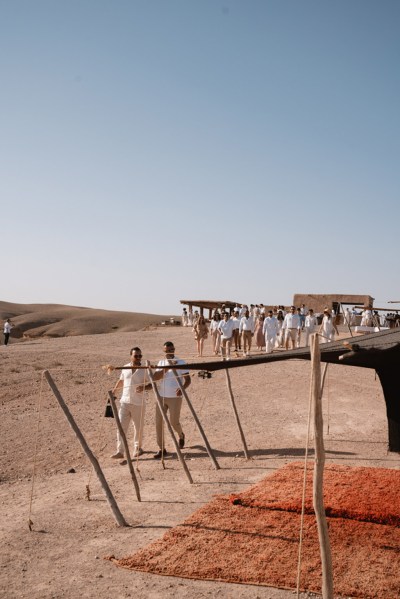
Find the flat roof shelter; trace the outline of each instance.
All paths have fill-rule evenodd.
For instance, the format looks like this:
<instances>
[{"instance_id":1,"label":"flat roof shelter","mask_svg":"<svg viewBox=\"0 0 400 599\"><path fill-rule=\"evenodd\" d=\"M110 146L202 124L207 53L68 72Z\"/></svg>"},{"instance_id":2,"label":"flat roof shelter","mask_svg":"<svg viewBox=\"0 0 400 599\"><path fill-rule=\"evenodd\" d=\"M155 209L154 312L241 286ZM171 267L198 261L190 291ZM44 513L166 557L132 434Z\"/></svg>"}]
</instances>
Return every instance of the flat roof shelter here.
<instances>
[{"instance_id":1,"label":"flat roof shelter","mask_svg":"<svg viewBox=\"0 0 400 599\"><path fill-rule=\"evenodd\" d=\"M204 314L204 310L208 310L209 312L208 318L211 319L213 312L217 309L221 310L225 309L231 312L236 305L240 305L243 303L226 300L225 301L203 300L180 300L180 303L189 307L189 311L193 311L193 308L199 308L200 314L205 316Z\"/></svg>"}]
</instances>

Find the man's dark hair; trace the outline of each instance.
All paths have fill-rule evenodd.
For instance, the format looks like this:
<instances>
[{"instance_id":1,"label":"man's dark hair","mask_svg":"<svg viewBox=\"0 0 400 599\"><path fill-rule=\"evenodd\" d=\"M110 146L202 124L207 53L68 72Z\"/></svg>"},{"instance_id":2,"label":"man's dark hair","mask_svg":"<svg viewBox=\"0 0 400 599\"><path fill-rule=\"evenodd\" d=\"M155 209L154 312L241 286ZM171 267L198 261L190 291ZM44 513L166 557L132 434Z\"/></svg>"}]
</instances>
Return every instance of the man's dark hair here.
<instances>
[{"instance_id":1,"label":"man's dark hair","mask_svg":"<svg viewBox=\"0 0 400 599\"><path fill-rule=\"evenodd\" d=\"M166 341L164 344L164 346L170 347L174 347L174 343L170 341Z\"/></svg>"},{"instance_id":2,"label":"man's dark hair","mask_svg":"<svg viewBox=\"0 0 400 599\"><path fill-rule=\"evenodd\" d=\"M130 355L132 355L135 351L139 351L141 354L141 349L138 347L133 347L130 351Z\"/></svg>"}]
</instances>

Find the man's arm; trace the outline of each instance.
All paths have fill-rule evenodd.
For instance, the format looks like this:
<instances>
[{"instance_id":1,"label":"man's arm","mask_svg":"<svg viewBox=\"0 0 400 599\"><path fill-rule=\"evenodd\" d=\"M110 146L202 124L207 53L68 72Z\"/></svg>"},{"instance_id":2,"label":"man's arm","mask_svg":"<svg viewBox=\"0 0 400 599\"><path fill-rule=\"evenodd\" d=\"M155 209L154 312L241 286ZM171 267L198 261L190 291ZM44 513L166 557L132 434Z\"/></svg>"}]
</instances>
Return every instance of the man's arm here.
<instances>
[{"instance_id":1,"label":"man's arm","mask_svg":"<svg viewBox=\"0 0 400 599\"><path fill-rule=\"evenodd\" d=\"M186 389L191 383L191 378L189 373L186 374L182 376L183 380L181 383L183 388ZM179 397L182 395L182 392L179 386L176 390L176 396Z\"/></svg>"},{"instance_id":2,"label":"man's arm","mask_svg":"<svg viewBox=\"0 0 400 599\"><path fill-rule=\"evenodd\" d=\"M142 384L136 386L136 391L137 393L141 393L145 391L146 390L151 390L152 388L152 384L153 383L149 382L148 383ZM165 371L166 370L162 369L161 370L157 370L152 373L153 379L155 381L162 379L164 376Z\"/></svg>"},{"instance_id":3,"label":"man's arm","mask_svg":"<svg viewBox=\"0 0 400 599\"><path fill-rule=\"evenodd\" d=\"M112 389L112 393L115 397L115 394L119 389L123 387L123 380L121 379L120 378L114 386L113 391Z\"/></svg>"}]
</instances>

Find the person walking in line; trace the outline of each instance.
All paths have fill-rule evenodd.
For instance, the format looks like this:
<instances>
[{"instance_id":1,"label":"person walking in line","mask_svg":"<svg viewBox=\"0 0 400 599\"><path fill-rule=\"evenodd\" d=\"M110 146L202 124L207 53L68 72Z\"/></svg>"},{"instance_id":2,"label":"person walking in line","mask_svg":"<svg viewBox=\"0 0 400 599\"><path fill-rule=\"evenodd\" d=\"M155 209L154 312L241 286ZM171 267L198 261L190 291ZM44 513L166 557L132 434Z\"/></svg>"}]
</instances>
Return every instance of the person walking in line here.
<instances>
[{"instance_id":1,"label":"person walking in line","mask_svg":"<svg viewBox=\"0 0 400 599\"><path fill-rule=\"evenodd\" d=\"M295 306L291 306L290 311L286 315L282 327L285 337L285 347L287 351L289 348L289 340L291 342L293 350L296 346L297 339L299 335L301 327L301 323L299 315L296 312Z\"/></svg>"},{"instance_id":2,"label":"person walking in line","mask_svg":"<svg viewBox=\"0 0 400 599\"><path fill-rule=\"evenodd\" d=\"M143 430L146 405L143 391L139 393L136 390L136 386L145 382L146 373L146 369L138 369L141 365L142 353L140 347L135 347L130 350L131 361L124 366L131 368L125 368L121 371L121 375L112 392L114 396L122 388L122 394L120 400L120 405L118 413L123 431L127 435L131 420L134 426L134 449L132 457L137 457L143 454ZM111 456L114 459L120 459L124 458L124 446L121 435L118 430L117 435L117 452Z\"/></svg>"},{"instance_id":3,"label":"person walking in line","mask_svg":"<svg viewBox=\"0 0 400 599\"><path fill-rule=\"evenodd\" d=\"M186 327L187 325L188 327L188 315L187 310L188 309L184 308L182 314L182 326Z\"/></svg>"},{"instance_id":4,"label":"person walking in line","mask_svg":"<svg viewBox=\"0 0 400 599\"><path fill-rule=\"evenodd\" d=\"M205 339L207 339L209 330L207 324L203 315L199 315L198 319L194 326L192 330L193 330L197 346L198 357L202 357L203 353L204 343Z\"/></svg>"},{"instance_id":5,"label":"person walking in line","mask_svg":"<svg viewBox=\"0 0 400 599\"><path fill-rule=\"evenodd\" d=\"M279 347L283 347L284 345L284 331L282 327L283 327L284 318L285 318L283 313L281 309L278 309L276 318L277 318L278 329L277 336L277 346Z\"/></svg>"},{"instance_id":6,"label":"person walking in line","mask_svg":"<svg viewBox=\"0 0 400 599\"><path fill-rule=\"evenodd\" d=\"M301 306L300 310L301 328L303 330L304 330L305 324L305 319L308 313L308 309L304 303Z\"/></svg>"},{"instance_id":7,"label":"person walking in line","mask_svg":"<svg viewBox=\"0 0 400 599\"><path fill-rule=\"evenodd\" d=\"M4 334L4 345L7 346L9 342L10 334L13 327L14 329L14 324L11 322L9 318L7 318L4 323L4 330L3 328Z\"/></svg>"},{"instance_id":8,"label":"person walking in line","mask_svg":"<svg viewBox=\"0 0 400 599\"><path fill-rule=\"evenodd\" d=\"M234 323L233 334L234 349L236 352L240 350L241 350L241 340L240 331L239 333L240 326L239 311L235 310L231 319Z\"/></svg>"},{"instance_id":9,"label":"person walking in line","mask_svg":"<svg viewBox=\"0 0 400 599\"><path fill-rule=\"evenodd\" d=\"M308 347L310 344L310 335L316 332L317 324L317 318L314 314L314 310L310 308L307 315L305 319L305 345Z\"/></svg>"},{"instance_id":10,"label":"person walking in line","mask_svg":"<svg viewBox=\"0 0 400 599\"><path fill-rule=\"evenodd\" d=\"M250 313L248 309L247 309L244 316L241 318L240 323L239 331L242 336L243 340L243 356L245 357L250 354L252 342L252 338L254 335L254 320Z\"/></svg>"},{"instance_id":11,"label":"person walking in line","mask_svg":"<svg viewBox=\"0 0 400 599\"><path fill-rule=\"evenodd\" d=\"M215 311L210 324L210 332L213 345L213 351L215 355L218 355L220 347L221 341L221 336L218 329L218 326L221 319L218 311Z\"/></svg>"},{"instance_id":12,"label":"person walking in line","mask_svg":"<svg viewBox=\"0 0 400 599\"><path fill-rule=\"evenodd\" d=\"M180 448L183 449L185 445L185 436L180 421L180 416L182 404L182 392L177 379L173 371L174 367L185 365L185 361L176 357L174 344L170 341L166 341L163 346L165 358L159 361L156 369L153 374L154 381L161 380L159 390L165 415L169 411L171 425L178 435L178 443ZM156 439L159 450L152 458L159 459L168 454L165 448L164 440L163 419L160 409L157 404L156 411ZM176 371L181 385L185 390L191 383L191 378L187 369L180 369ZM150 383L140 385L136 388L138 392L143 392L144 389L152 389L152 383ZM160 368L165 366L171 366L170 369Z\"/></svg>"},{"instance_id":13,"label":"person walking in line","mask_svg":"<svg viewBox=\"0 0 400 599\"><path fill-rule=\"evenodd\" d=\"M322 322L319 331L322 337L321 343L325 343L334 341L335 333L339 336L339 332L335 323L333 319L331 311L326 307L324 310Z\"/></svg>"},{"instance_id":14,"label":"person walking in line","mask_svg":"<svg viewBox=\"0 0 400 599\"><path fill-rule=\"evenodd\" d=\"M298 348L300 347L301 339L301 335L303 328L303 321L301 312L301 308L297 308L296 311L297 315L299 316L300 322L300 328L298 331L296 343L296 347ZM305 323L305 319L304 317L304 321Z\"/></svg>"},{"instance_id":15,"label":"person walking in line","mask_svg":"<svg viewBox=\"0 0 400 599\"><path fill-rule=\"evenodd\" d=\"M234 328L235 325L233 320L229 318L229 313L225 312L223 315L223 319L219 322L218 328L221 339L221 352L223 359L230 360L230 354Z\"/></svg>"},{"instance_id":16,"label":"person walking in line","mask_svg":"<svg viewBox=\"0 0 400 599\"><path fill-rule=\"evenodd\" d=\"M263 326L263 330L265 341L266 353L271 353L275 347L278 330L278 323L277 318L273 315L273 311L269 310L267 316L264 321Z\"/></svg>"},{"instance_id":17,"label":"person walking in line","mask_svg":"<svg viewBox=\"0 0 400 599\"><path fill-rule=\"evenodd\" d=\"M264 327L265 317L265 313L260 313L260 314L256 322L254 334L254 338L257 349L257 350L262 351L265 345L265 336L263 328Z\"/></svg>"}]
</instances>

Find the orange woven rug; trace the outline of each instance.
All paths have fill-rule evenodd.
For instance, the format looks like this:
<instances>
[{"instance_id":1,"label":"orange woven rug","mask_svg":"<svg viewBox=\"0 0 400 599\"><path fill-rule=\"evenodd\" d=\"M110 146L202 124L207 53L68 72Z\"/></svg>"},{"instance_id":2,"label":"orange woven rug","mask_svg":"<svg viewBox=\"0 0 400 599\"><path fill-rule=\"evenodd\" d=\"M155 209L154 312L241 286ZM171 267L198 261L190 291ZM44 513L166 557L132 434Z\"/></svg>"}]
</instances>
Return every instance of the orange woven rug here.
<instances>
[{"instance_id":1,"label":"orange woven rug","mask_svg":"<svg viewBox=\"0 0 400 599\"><path fill-rule=\"evenodd\" d=\"M164 537L131 556L113 561L120 567L172 576L271 586L292 589L296 588L302 490L304 464L292 462L242 493L234 496L219 496L196 512L183 523L168 531ZM332 553L335 594L350 597L393 599L400 597L400 470L361 468L327 465L324 476L324 493ZM301 590L320 593L322 572L316 522L312 507L312 466L309 466L306 507L303 536L301 579Z\"/></svg>"}]
</instances>

